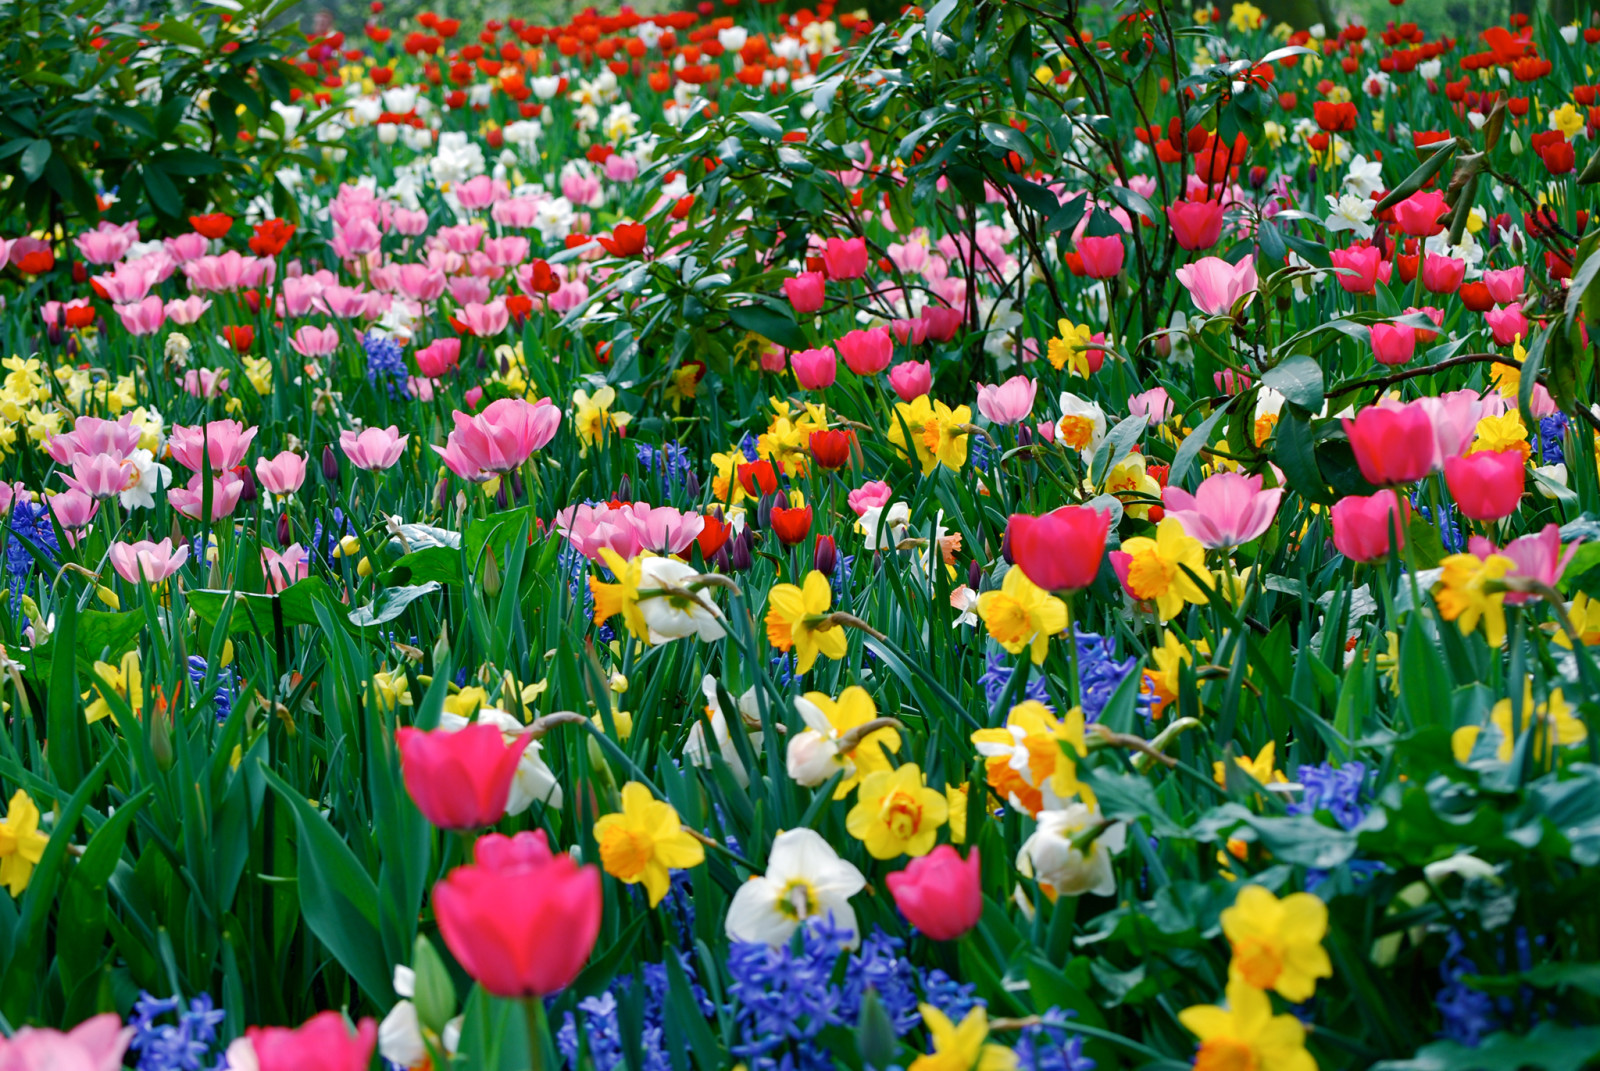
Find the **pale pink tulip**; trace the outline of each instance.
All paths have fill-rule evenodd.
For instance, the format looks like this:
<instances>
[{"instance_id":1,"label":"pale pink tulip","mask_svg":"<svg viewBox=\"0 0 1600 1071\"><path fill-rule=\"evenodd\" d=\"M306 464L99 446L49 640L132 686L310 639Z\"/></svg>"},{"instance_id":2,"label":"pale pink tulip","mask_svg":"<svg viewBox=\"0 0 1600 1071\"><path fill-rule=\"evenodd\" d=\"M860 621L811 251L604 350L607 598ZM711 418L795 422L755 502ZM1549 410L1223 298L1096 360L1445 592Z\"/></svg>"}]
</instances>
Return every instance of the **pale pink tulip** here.
<instances>
[{"instance_id":1,"label":"pale pink tulip","mask_svg":"<svg viewBox=\"0 0 1600 1071\"><path fill-rule=\"evenodd\" d=\"M1165 488L1162 494L1166 515L1178 519L1188 534L1210 549L1232 548L1248 543L1258 537L1270 526L1283 494L1283 488L1262 489L1262 477L1229 472L1219 472L1202 481L1194 495L1174 485Z\"/></svg>"},{"instance_id":2,"label":"pale pink tulip","mask_svg":"<svg viewBox=\"0 0 1600 1071\"><path fill-rule=\"evenodd\" d=\"M346 455L357 468L373 471L386 470L394 465L403 454L409 435L400 435L396 426L391 425L386 428L368 428L361 431L345 430L340 434L340 445Z\"/></svg>"},{"instance_id":3,"label":"pale pink tulip","mask_svg":"<svg viewBox=\"0 0 1600 1071\"><path fill-rule=\"evenodd\" d=\"M1509 575L1538 581L1553 588L1578 550L1578 543L1574 541L1563 549L1558 525L1551 523L1538 532L1522 536L1497 550L1489 540L1480 536L1473 536L1469 541L1469 551L1481 558L1496 553L1511 559L1516 565ZM1520 604L1540 596L1524 592L1507 592L1504 601L1508 604Z\"/></svg>"},{"instance_id":4,"label":"pale pink tulip","mask_svg":"<svg viewBox=\"0 0 1600 1071\"><path fill-rule=\"evenodd\" d=\"M118 1071L123 1065L123 1056L134 1033L134 1027L123 1027L119 1016L109 1012L87 1019L66 1033L47 1028L22 1026L11 1038L0 1037L0 1069L7 1071Z\"/></svg>"},{"instance_id":5,"label":"pale pink tulip","mask_svg":"<svg viewBox=\"0 0 1600 1071\"><path fill-rule=\"evenodd\" d=\"M174 426L171 431L169 445L173 458L192 472L200 473L208 457L213 475L233 468L242 462L257 432L257 428L245 426L234 420L210 421L203 426Z\"/></svg>"},{"instance_id":6,"label":"pale pink tulip","mask_svg":"<svg viewBox=\"0 0 1600 1071\"><path fill-rule=\"evenodd\" d=\"M212 480L210 521L215 522L232 515L237 506L244 488L243 479L232 471L225 471ZM202 475L197 474L192 476L185 487L173 487L168 492L169 503L182 515L193 520L200 520L204 511L204 498L205 492Z\"/></svg>"},{"instance_id":7,"label":"pale pink tulip","mask_svg":"<svg viewBox=\"0 0 1600 1071\"><path fill-rule=\"evenodd\" d=\"M254 469L258 481L267 492L277 495L291 495L297 492L303 484L306 472L306 457L290 451L282 451L273 459L259 458Z\"/></svg>"},{"instance_id":8,"label":"pale pink tulip","mask_svg":"<svg viewBox=\"0 0 1600 1071\"><path fill-rule=\"evenodd\" d=\"M1239 299L1255 292L1259 285L1253 258L1247 257L1235 266L1218 257L1204 257L1190 264L1179 267L1175 273L1180 283L1189 291L1191 299L1198 310L1209 315L1227 315Z\"/></svg>"},{"instance_id":9,"label":"pale pink tulip","mask_svg":"<svg viewBox=\"0 0 1600 1071\"><path fill-rule=\"evenodd\" d=\"M132 543L122 542L113 543L108 552L110 561L117 574L130 584L138 584L141 579L151 584L158 584L173 575L187 560L189 549L187 544L179 545L175 549L169 536L156 543L144 540Z\"/></svg>"},{"instance_id":10,"label":"pale pink tulip","mask_svg":"<svg viewBox=\"0 0 1600 1071\"><path fill-rule=\"evenodd\" d=\"M1173 401L1163 387L1158 386L1128 398L1129 415L1139 415L1145 417L1148 427L1156 427L1172 417L1174 408Z\"/></svg>"},{"instance_id":11,"label":"pale pink tulip","mask_svg":"<svg viewBox=\"0 0 1600 1071\"><path fill-rule=\"evenodd\" d=\"M181 326L187 326L196 323L211 306L211 301L196 295L191 295L185 298L169 300L165 306L166 318Z\"/></svg>"},{"instance_id":12,"label":"pale pink tulip","mask_svg":"<svg viewBox=\"0 0 1600 1071\"><path fill-rule=\"evenodd\" d=\"M505 330L509 322L509 312L503 301L497 300L484 304L469 302L460 310L456 318L468 332L477 337L491 337L499 335Z\"/></svg>"},{"instance_id":13,"label":"pale pink tulip","mask_svg":"<svg viewBox=\"0 0 1600 1071\"><path fill-rule=\"evenodd\" d=\"M261 551L262 568L270 591L276 593L309 576L309 555L299 543L294 543L279 553L264 546Z\"/></svg>"},{"instance_id":14,"label":"pale pink tulip","mask_svg":"<svg viewBox=\"0 0 1600 1071\"><path fill-rule=\"evenodd\" d=\"M996 424L1007 426L1019 424L1030 415L1035 399L1037 388L1037 381L1026 375L1016 375L999 385L983 385L978 388L977 403L980 413Z\"/></svg>"},{"instance_id":15,"label":"pale pink tulip","mask_svg":"<svg viewBox=\"0 0 1600 1071\"><path fill-rule=\"evenodd\" d=\"M305 357L322 357L332 354L339 346L339 331L333 326L319 327L307 324L298 328L290 340L290 346L297 353Z\"/></svg>"}]
</instances>

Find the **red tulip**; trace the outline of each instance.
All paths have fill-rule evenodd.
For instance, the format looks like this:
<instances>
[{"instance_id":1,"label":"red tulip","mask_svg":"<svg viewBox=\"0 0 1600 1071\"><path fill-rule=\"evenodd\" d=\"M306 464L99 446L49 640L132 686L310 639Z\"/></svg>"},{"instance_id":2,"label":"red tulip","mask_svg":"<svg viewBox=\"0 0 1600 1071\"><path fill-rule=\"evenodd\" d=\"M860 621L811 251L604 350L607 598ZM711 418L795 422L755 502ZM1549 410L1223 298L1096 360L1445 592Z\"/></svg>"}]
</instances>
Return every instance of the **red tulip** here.
<instances>
[{"instance_id":1,"label":"red tulip","mask_svg":"<svg viewBox=\"0 0 1600 1071\"><path fill-rule=\"evenodd\" d=\"M475 843L476 864L458 867L434 887L433 906L446 945L465 969L490 993L505 998L543 997L561 991L576 977L593 948L600 926L603 905L599 870L590 865L580 867L567 853L552 854L542 831L518 833L514 838L492 833Z\"/></svg>"},{"instance_id":2,"label":"red tulip","mask_svg":"<svg viewBox=\"0 0 1600 1071\"><path fill-rule=\"evenodd\" d=\"M759 460L751 463L741 463L736 466L736 476L745 493L753 497L758 497L776 492L778 486L777 475L770 461Z\"/></svg>"},{"instance_id":3,"label":"red tulip","mask_svg":"<svg viewBox=\"0 0 1600 1071\"><path fill-rule=\"evenodd\" d=\"M716 512L707 512L702 516L703 526L696 538L703 559L709 561L724 546L731 534L733 528Z\"/></svg>"},{"instance_id":4,"label":"red tulip","mask_svg":"<svg viewBox=\"0 0 1600 1071\"><path fill-rule=\"evenodd\" d=\"M1340 553L1356 562L1371 562L1388 556L1391 551L1391 536L1398 536L1395 552L1404 548L1405 529L1409 516L1409 504L1392 490L1383 490L1371 496L1347 496L1334 504L1331 510L1334 545Z\"/></svg>"},{"instance_id":5,"label":"red tulip","mask_svg":"<svg viewBox=\"0 0 1600 1071\"><path fill-rule=\"evenodd\" d=\"M1110 514L1081 506L1064 506L1038 517L1023 514L1011 514L1008 531L1012 561L1038 586L1052 591L1077 590L1088 586L1098 573L1104 553L1110 520Z\"/></svg>"},{"instance_id":6,"label":"red tulip","mask_svg":"<svg viewBox=\"0 0 1600 1071\"><path fill-rule=\"evenodd\" d=\"M614 227L612 237L600 236L596 239L607 252L616 257L632 257L641 254L646 248L647 231L643 224L635 223L619 223Z\"/></svg>"},{"instance_id":7,"label":"red tulip","mask_svg":"<svg viewBox=\"0 0 1600 1071\"><path fill-rule=\"evenodd\" d=\"M1395 205L1393 209L1396 225L1407 235L1422 238L1430 237L1444 231L1444 225L1438 221L1446 210L1445 195L1440 190L1415 193Z\"/></svg>"},{"instance_id":8,"label":"red tulip","mask_svg":"<svg viewBox=\"0 0 1600 1071\"><path fill-rule=\"evenodd\" d=\"M1220 239L1223 222L1223 208L1220 202L1178 200L1167 209L1167 220L1180 247L1193 251L1211 249Z\"/></svg>"},{"instance_id":9,"label":"red tulip","mask_svg":"<svg viewBox=\"0 0 1600 1071\"><path fill-rule=\"evenodd\" d=\"M1509 516L1517 510L1525 488L1525 460L1519 451L1509 450L1496 452L1485 451L1448 458L1443 465L1446 483L1462 514L1475 521L1497 521Z\"/></svg>"},{"instance_id":10,"label":"red tulip","mask_svg":"<svg viewBox=\"0 0 1600 1071\"><path fill-rule=\"evenodd\" d=\"M1437 449L1432 422L1425 408L1417 402L1401 405L1389 403L1370 406L1360 411L1354 421L1346 417L1343 422L1363 477L1372 484L1391 487L1413 483L1429 473L1437 463Z\"/></svg>"},{"instance_id":11,"label":"red tulip","mask_svg":"<svg viewBox=\"0 0 1600 1071\"><path fill-rule=\"evenodd\" d=\"M1495 298L1486 283L1476 281L1464 285L1460 288L1459 295L1463 303L1468 310L1481 313L1487 311L1495 306Z\"/></svg>"},{"instance_id":12,"label":"red tulip","mask_svg":"<svg viewBox=\"0 0 1600 1071\"><path fill-rule=\"evenodd\" d=\"M399 728L397 736L407 790L428 821L442 829L465 830L492 826L504 815L517 765L533 737L524 734L508 747L499 729L479 722L456 731L438 730L427 732L408 727Z\"/></svg>"},{"instance_id":13,"label":"red tulip","mask_svg":"<svg viewBox=\"0 0 1600 1071\"><path fill-rule=\"evenodd\" d=\"M318 1013L297 1029L281 1027L249 1027L246 1034L260 1071L366 1071L377 1039L377 1025L371 1017L362 1019L353 1037L350 1033L342 1014L331 1010Z\"/></svg>"},{"instance_id":14,"label":"red tulip","mask_svg":"<svg viewBox=\"0 0 1600 1071\"><path fill-rule=\"evenodd\" d=\"M813 507L806 506L795 508L773 508L771 516L771 527L785 546L795 546L804 540L809 533L813 518Z\"/></svg>"},{"instance_id":15,"label":"red tulip","mask_svg":"<svg viewBox=\"0 0 1600 1071\"><path fill-rule=\"evenodd\" d=\"M912 860L904 870L889 874L886 883L901 913L923 934L937 941L954 940L973 928L978 921L983 908L979 851L975 846L964 861L951 845L940 844L927 855Z\"/></svg>"},{"instance_id":16,"label":"red tulip","mask_svg":"<svg viewBox=\"0 0 1600 1071\"><path fill-rule=\"evenodd\" d=\"M851 431L840 429L830 429L811 433L809 444L812 455L822 469L830 471L840 469L849 463L853 438Z\"/></svg>"},{"instance_id":17,"label":"red tulip","mask_svg":"<svg viewBox=\"0 0 1600 1071\"><path fill-rule=\"evenodd\" d=\"M189 221L194 230L208 239L220 239L228 235L234 221L232 217L223 213L214 213L205 215L190 216Z\"/></svg>"}]
</instances>

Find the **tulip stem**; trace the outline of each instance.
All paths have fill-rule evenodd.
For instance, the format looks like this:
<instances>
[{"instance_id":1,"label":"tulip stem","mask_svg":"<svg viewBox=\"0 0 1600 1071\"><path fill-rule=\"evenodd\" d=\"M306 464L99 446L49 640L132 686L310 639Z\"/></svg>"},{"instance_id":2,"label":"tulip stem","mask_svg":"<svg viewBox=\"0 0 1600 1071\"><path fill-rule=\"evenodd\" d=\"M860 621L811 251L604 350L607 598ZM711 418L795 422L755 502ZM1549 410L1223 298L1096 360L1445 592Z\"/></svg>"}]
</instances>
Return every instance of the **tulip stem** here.
<instances>
[{"instance_id":1,"label":"tulip stem","mask_svg":"<svg viewBox=\"0 0 1600 1071\"><path fill-rule=\"evenodd\" d=\"M544 1071L544 1042L547 1031L547 1023L542 999L536 995L523 999L523 1004L527 1029L530 1071Z\"/></svg>"}]
</instances>

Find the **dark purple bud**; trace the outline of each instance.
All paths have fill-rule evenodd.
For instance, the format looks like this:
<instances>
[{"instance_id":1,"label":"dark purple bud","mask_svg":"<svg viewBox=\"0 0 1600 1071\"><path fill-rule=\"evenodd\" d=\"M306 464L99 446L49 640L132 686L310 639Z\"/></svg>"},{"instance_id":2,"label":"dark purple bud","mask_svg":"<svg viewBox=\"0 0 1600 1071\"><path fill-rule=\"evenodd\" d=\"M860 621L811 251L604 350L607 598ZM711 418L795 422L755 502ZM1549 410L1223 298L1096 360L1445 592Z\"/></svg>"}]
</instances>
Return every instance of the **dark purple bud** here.
<instances>
[{"instance_id":1,"label":"dark purple bud","mask_svg":"<svg viewBox=\"0 0 1600 1071\"><path fill-rule=\"evenodd\" d=\"M731 542L732 546L729 552L729 559L732 569L737 572L743 572L751 567L753 559L753 537L747 528L740 531Z\"/></svg>"},{"instance_id":2,"label":"dark purple bud","mask_svg":"<svg viewBox=\"0 0 1600 1071\"><path fill-rule=\"evenodd\" d=\"M983 573L980 563L975 559L969 563L968 574L968 587L975 592L980 589Z\"/></svg>"},{"instance_id":3,"label":"dark purple bud","mask_svg":"<svg viewBox=\"0 0 1600 1071\"><path fill-rule=\"evenodd\" d=\"M617 498L623 502L632 502L631 482L630 478L627 474L623 474L619 481L617 493Z\"/></svg>"},{"instance_id":4,"label":"dark purple bud","mask_svg":"<svg viewBox=\"0 0 1600 1071\"><path fill-rule=\"evenodd\" d=\"M1011 533L1009 524L1002 539L1001 548L1001 555L1008 564L1014 565L1015 561L1012 554L1011 539Z\"/></svg>"},{"instance_id":5,"label":"dark purple bud","mask_svg":"<svg viewBox=\"0 0 1600 1071\"><path fill-rule=\"evenodd\" d=\"M685 478L684 485L686 493L691 500L695 500L699 498L702 489L699 479L693 471L690 471Z\"/></svg>"},{"instance_id":6,"label":"dark purple bud","mask_svg":"<svg viewBox=\"0 0 1600 1071\"><path fill-rule=\"evenodd\" d=\"M777 504L777 498L776 494L762 496L757 508L756 515L757 527L764 531L770 528L772 512Z\"/></svg>"},{"instance_id":7,"label":"dark purple bud","mask_svg":"<svg viewBox=\"0 0 1600 1071\"><path fill-rule=\"evenodd\" d=\"M1034 437L1033 429L1025 423L1018 426L1017 435L1017 439L1019 447L1028 446L1032 444Z\"/></svg>"},{"instance_id":8,"label":"dark purple bud","mask_svg":"<svg viewBox=\"0 0 1600 1071\"><path fill-rule=\"evenodd\" d=\"M520 470L516 471L511 474L511 483L512 495L516 501L521 502L524 498L524 486Z\"/></svg>"},{"instance_id":9,"label":"dark purple bud","mask_svg":"<svg viewBox=\"0 0 1600 1071\"><path fill-rule=\"evenodd\" d=\"M831 578L838 564L838 556L836 544L834 538L828 535L817 536L814 552L814 569L826 576Z\"/></svg>"},{"instance_id":10,"label":"dark purple bud","mask_svg":"<svg viewBox=\"0 0 1600 1071\"><path fill-rule=\"evenodd\" d=\"M279 513L276 524L276 536L280 547L288 547L292 542L292 526L287 512Z\"/></svg>"},{"instance_id":11,"label":"dark purple bud","mask_svg":"<svg viewBox=\"0 0 1600 1071\"><path fill-rule=\"evenodd\" d=\"M254 502L259 498L256 480L249 466L245 465L238 465L234 470L241 480L242 484L239 501L246 504Z\"/></svg>"},{"instance_id":12,"label":"dark purple bud","mask_svg":"<svg viewBox=\"0 0 1600 1071\"><path fill-rule=\"evenodd\" d=\"M326 481L337 484L339 480L340 470L338 459L331 445L325 445L321 458L321 467L323 476Z\"/></svg>"},{"instance_id":13,"label":"dark purple bud","mask_svg":"<svg viewBox=\"0 0 1600 1071\"><path fill-rule=\"evenodd\" d=\"M507 491L507 481L502 480L496 494L495 499L497 510L504 510L508 508Z\"/></svg>"}]
</instances>

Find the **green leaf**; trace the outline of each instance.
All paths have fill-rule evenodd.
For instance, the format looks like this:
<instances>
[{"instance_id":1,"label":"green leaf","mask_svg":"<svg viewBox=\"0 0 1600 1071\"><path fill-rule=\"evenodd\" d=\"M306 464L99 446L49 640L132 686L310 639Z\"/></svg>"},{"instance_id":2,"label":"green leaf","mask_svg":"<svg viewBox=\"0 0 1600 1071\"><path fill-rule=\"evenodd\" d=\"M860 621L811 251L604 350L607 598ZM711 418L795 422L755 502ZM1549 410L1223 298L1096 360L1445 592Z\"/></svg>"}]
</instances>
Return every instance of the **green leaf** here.
<instances>
[{"instance_id":1,"label":"green leaf","mask_svg":"<svg viewBox=\"0 0 1600 1071\"><path fill-rule=\"evenodd\" d=\"M1321 367L1314 358L1304 355L1293 355L1262 374L1262 383L1284 395L1287 400L1310 412L1317 412L1322 405L1324 394L1324 381Z\"/></svg>"},{"instance_id":2,"label":"green leaf","mask_svg":"<svg viewBox=\"0 0 1600 1071\"><path fill-rule=\"evenodd\" d=\"M737 326L790 349L804 349L810 344L794 320L766 305L735 306L728 310L729 319Z\"/></svg>"},{"instance_id":3,"label":"green leaf","mask_svg":"<svg viewBox=\"0 0 1600 1071\"><path fill-rule=\"evenodd\" d=\"M189 605L204 622L213 626L219 621L224 604L232 597L234 604L229 620L229 632L233 634L255 633L270 636L275 626L273 603L278 602L284 625L318 625L315 604L319 602L337 609L342 616L346 609L321 577L307 577L290 586L276 596L256 593L245 593L219 589L201 589L188 592Z\"/></svg>"},{"instance_id":4,"label":"green leaf","mask_svg":"<svg viewBox=\"0 0 1600 1071\"><path fill-rule=\"evenodd\" d=\"M1307 416L1289 407L1282 412L1274 436L1276 461L1284 473L1288 488L1310 501L1328 504L1333 501L1317 461L1313 434Z\"/></svg>"},{"instance_id":5,"label":"green leaf","mask_svg":"<svg viewBox=\"0 0 1600 1071\"><path fill-rule=\"evenodd\" d=\"M1176 452L1169 473L1169 485L1182 486L1189 470L1195 462L1202 448L1208 444L1212 432L1238 396L1234 395L1220 405L1187 436Z\"/></svg>"},{"instance_id":6,"label":"green leaf","mask_svg":"<svg viewBox=\"0 0 1600 1071\"><path fill-rule=\"evenodd\" d=\"M1412 1059L1381 1061L1372 1065L1371 1071L1521 1071L1531 1068L1547 1071L1579 1071L1600 1053L1600 1026L1563 1026L1548 1021L1537 1024L1525 1037L1503 1032L1488 1035L1473 1049L1452 1041L1440 1041L1421 1047Z\"/></svg>"},{"instance_id":7,"label":"green leaf","mask_svg":"<svg viewBox=\"0 0 1600 1071\"><path fill-rule=\"evenodd\" d=\"M1009 152L1016 152L1022 159L1024 165L1031 164L1036 154L1033 146L1026 136L1008 124L983 122L980 127L981 133L990 143Z\"/></svg>"},{"instance_id":8,"label":"green leaf","mask_svg":"<svg viewBox=\"0 0 1600 1071\"><path fill-rule=\"evenodd\" d=\"M742 111L737 113L738 117L757 135L768 140L777 141L782 139L784 132L782 127L774 118L764 113L753 111Z\"/></svg>"},{"instance_id":9,"label":"green leaf","mask_svg":"<svg viewBox=\"0 0 1600 1071\"><path fill-rule=\"evenodd\" d=\"M441 585L434 580L418 585L407 585L388 588L380 592L370 605L351 611L348 616L351 623L359 627L369 627L384 624L401 616L409 605L416 600L441 590Z\"/></svg>"},{"instance_id":10,"label":"green leaf","mask_svg":"<svg viewBox=\"0 0 1600 1071\"><path fill-rule=\"evenodd\" d=\"M20 168L25 179L30 183L37 181L42 173L52 154L52 147L49 141L42 139L33 139L21 153Z\"/></svg>"},{"instance_id":11,"label":"green leaf","mask_svg":"<svg viewBox=\"0 0 1600 1071\"><path fill-rule=\"evenodd\" d=\"M1421 151L1429 153L1419 166L1405 179L1385 195L1374 208L1374 212L1380 212L1392 207L1422 189L1432 177L1438 173L1453 152L1456 144L1452 139L1437 143L1437 147L1425 146Z\"/></svg>"},{"instance_id":12,"label":"green leaf","mask_svg":"<svg viewBox=\"0 0 1600 1071\"><path fill-rule=\"evenodd\" d=\"M1015 107L1019 110L1025 107L1029 85L1032 80L1032 63L1033 51L1031 37L1031 24L1024 22L1012 39L1008 57L1011 93Z\"/></svg>"},{"instance_id":13,"label":"green leaf","mask_svg":"<svg viewBox=\"0 0 1600 1071\"><path fill-rule=\"evenodd\" d=\"M152 207L157 213L174 218L181 217L183 213L182 200L174 183L163 171L152 165L147 165L140 171Z\"/></svg>"},{"instance_id":14,"label":"green leaf","mask_svg":"<svg viewBox=\"0 0 1600 1071\"><path fill-rule=\"evenodd\" d=\"M82 782L89 763L88 741L84 717L80 710L77 666L74 658L57 658L52 661L47 708L48 741L48 762L57 784L66 792L74 792ZM76 650L78 613L75 595L69 589L59 603L57 626L52 637L58 649Z\"/></svg>"},{"instance_id":15,"label":"green leaf","mask_svg":"<svg viewBox=\"0 0 1600 1071\"><path fill-rule=\"evenodd\" d=\"M687 975L677 955L665 956L668 980L665 1020L669 1047L678 1052L688 1050L694 1058L694 1063L703 1071L719 1071L728 1063L695 998Z\"/></svg>"}]
</instances>

